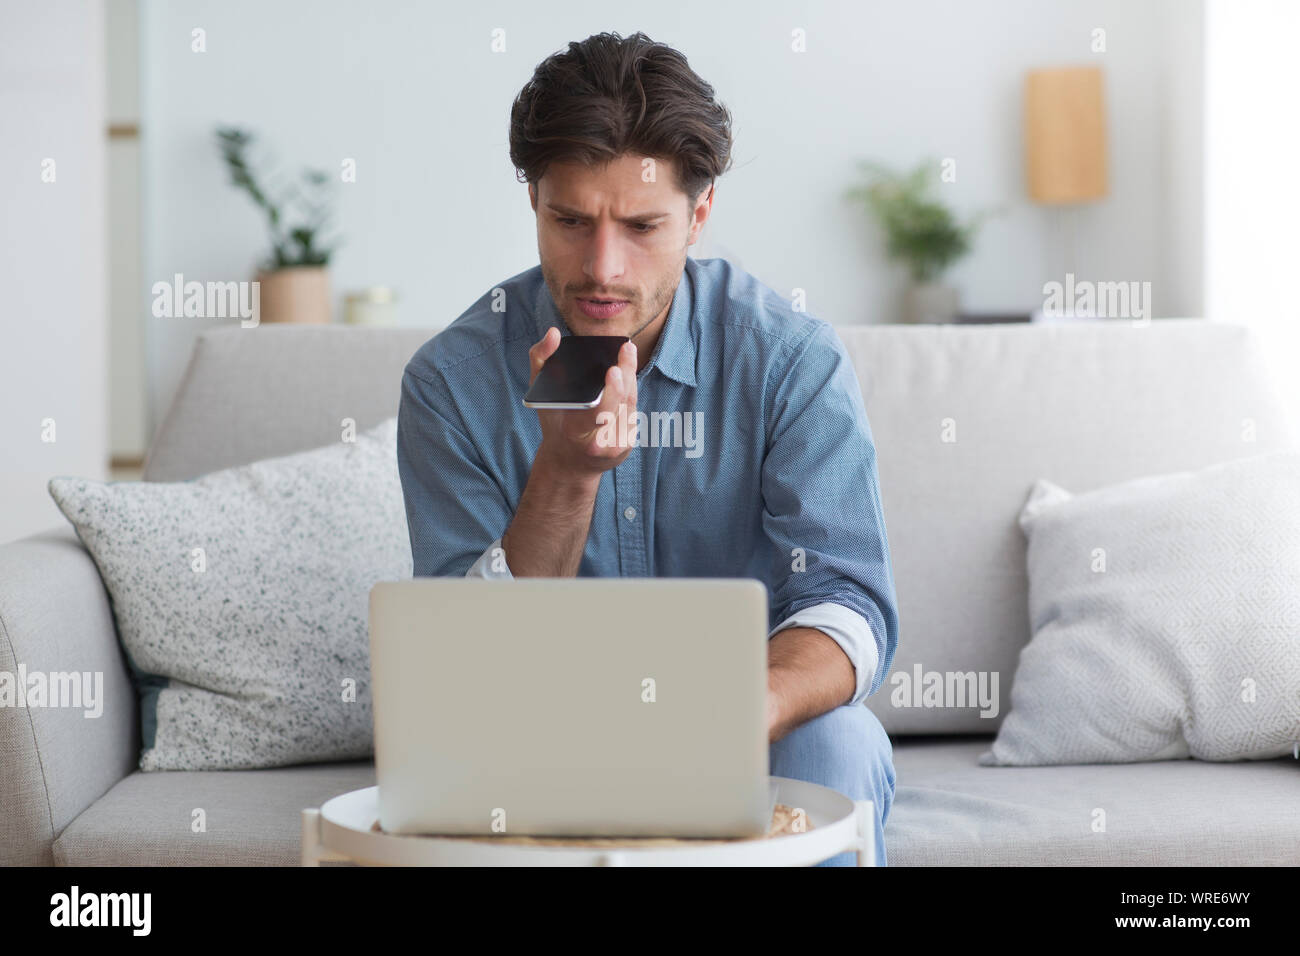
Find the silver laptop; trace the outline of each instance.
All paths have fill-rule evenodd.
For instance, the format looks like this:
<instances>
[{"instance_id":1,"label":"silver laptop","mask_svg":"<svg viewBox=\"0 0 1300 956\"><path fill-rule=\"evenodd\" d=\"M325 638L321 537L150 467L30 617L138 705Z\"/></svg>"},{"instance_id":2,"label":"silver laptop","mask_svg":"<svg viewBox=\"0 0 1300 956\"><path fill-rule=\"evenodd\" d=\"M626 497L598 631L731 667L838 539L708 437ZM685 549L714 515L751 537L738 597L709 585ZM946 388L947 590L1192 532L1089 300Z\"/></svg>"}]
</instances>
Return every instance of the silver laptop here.
<instances>
[{"instance_id":1,"label":"silver laptop","mask_svg":"<svg viewBox=\"0 0 1300 956\"><path fill-rule=\"evenodd\" d=\"M768 601L763 583L750 579L600 578L531 578L503 581L457 578L419 578L376 584L369 595L372 689L380 827L391 833L616 836L741 837L768 831L775 791L770 787L766 719Z\"/></svg>"}]
</instances>

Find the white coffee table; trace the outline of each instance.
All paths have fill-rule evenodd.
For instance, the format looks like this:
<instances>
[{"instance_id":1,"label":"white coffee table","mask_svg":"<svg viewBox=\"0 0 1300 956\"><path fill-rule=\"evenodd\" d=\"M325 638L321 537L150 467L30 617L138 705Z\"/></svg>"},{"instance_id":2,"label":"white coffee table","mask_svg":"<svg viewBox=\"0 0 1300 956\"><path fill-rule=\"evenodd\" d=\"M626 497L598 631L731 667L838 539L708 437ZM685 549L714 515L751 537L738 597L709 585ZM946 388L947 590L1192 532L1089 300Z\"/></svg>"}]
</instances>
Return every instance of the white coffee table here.
<instances>
[{"instance_id":1,"label":"white coffee table","mask_svg":"<svg viewBox=\"0 0 1300 956\"><path fill-rule=\"evenodd\" d=\"M539 846L484 839L389 835L373 829L377 821L377 786L356 790L327 800L321 807L302 810L302 865L316 866L325 861L349 861L365 865L432 866L809 866L844 852L856 851L858 867L875 865L873 802L854 801L835 790L791 778L771 777L778 785L778 802L805 812L808 828L805 832L746 840L712 841L694 840L678 845L637 846L635 839L617 847L585 845L578 839L561 846Z\"/></svg>"}]
</instances>

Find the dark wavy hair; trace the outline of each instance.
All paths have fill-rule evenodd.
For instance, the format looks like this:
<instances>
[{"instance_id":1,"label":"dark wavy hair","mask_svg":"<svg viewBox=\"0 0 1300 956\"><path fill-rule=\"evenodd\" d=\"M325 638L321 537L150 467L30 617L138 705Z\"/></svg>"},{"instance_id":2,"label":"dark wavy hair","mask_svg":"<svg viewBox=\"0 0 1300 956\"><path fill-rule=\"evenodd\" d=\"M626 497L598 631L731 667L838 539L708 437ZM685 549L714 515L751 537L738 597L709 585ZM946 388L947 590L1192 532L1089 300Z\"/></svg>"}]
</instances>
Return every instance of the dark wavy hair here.
<instances>
[{"instance_id":1,"label":"dark wavy hair","mask_svg":"<svg viewBox=\"0 0 1300 956\"><path fill-rule=\"evenodd\" d=\"M509 133L510 157L520 182L537 183L552 162L578 162L596 166L625 154L671 159L675 162L677 185L692 201L732 164L731 115L725 106L715 101L713 87L696 74L680 52L637 32L625 38L616 33L601 33L575 43L543 60L512 104Z\"/></svg>"}]
</instances>

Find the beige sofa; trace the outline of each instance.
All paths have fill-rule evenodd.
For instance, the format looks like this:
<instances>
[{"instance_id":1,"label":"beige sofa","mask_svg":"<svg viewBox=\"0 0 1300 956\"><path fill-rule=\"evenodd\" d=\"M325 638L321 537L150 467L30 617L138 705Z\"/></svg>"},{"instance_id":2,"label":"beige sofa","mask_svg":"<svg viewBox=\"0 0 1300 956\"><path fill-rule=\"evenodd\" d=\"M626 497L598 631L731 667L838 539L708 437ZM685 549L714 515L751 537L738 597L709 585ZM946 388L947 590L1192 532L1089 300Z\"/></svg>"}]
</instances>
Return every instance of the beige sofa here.
<instances>
[{"instance_id":1,"label":"beige sofa","mask_svg":"<svg viewBox=\"0 0 1300 956\"><path fill-rule=\"evenodd\" d=\"M898 792L885 830L891 864L1023 864L1248 865L1300 863L1300 766L1292 759L1217 765L1192 760L1116 766L986 768L976 763L1006 712L1019 649L1029 640L1024 540L1014 520L1034 479L1045 477L1073 491L1297 445L1271 392L1254 341L1243 327L1168 319L1139 327L1127 321L982 326L838 327L856 365L878 450L881 486L898 590L901 638L892 673L971 672L999 675L998 713L982 717L979 707L894 706L891 679L869 702L894 740ZM338 793L374 783L369 761L246 772L139 773L137 707L115 634L111 606L93 563L69 526L0 546L0 669L103 671L107 704L97 721L72 710L0 708L0 864L294 864L299 858L299 812ZM332 442L344 417L365 428L397 413L401 369L431 329L231 327L202 334L174 403L153 444L144 478L164 482ZM1092 810L1106 809L1107 831L1092 832ZM1242 420L1255 421L1255 443L1242 443ZM205 810L206 833L190 829L195 808Z\"/></svg>"}]
</instances>

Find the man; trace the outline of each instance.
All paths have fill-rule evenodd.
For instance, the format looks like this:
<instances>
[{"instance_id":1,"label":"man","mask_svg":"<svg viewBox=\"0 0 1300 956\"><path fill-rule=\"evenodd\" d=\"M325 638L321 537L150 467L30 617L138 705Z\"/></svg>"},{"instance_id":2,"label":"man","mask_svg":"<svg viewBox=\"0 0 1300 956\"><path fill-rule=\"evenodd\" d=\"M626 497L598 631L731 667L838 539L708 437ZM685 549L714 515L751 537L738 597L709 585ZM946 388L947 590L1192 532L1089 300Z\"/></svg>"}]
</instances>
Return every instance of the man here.
<instances>
[{"instance_id":1,"label":"man","mask_svg":"<svg viewBox=\"0 0 1300 956\"><path fill-rule=\"evenodd\" d=\"M417 575L754 577L767 583L770 608L768 722L772 774L816 782L875 804L877 863L886 864L883 830L895 790L889 737L862 701L881 686L898 642L895 594L870 429L851 361L829 324L803 313L726 260L687 257L712 209L716 178L730 166L730 115L679 52L636 33L595 35L542 62L511 108L510 153L536 216L540 265L502 282L414 355L403 374L397 451ZM564 334L628 336L595 410L529 410L520 399ZM851 853L829 862L851 865Z\"/></svg>"}]
</instances>

